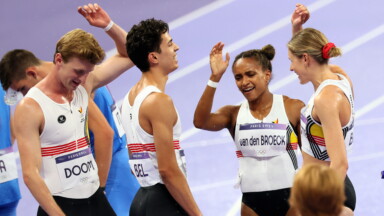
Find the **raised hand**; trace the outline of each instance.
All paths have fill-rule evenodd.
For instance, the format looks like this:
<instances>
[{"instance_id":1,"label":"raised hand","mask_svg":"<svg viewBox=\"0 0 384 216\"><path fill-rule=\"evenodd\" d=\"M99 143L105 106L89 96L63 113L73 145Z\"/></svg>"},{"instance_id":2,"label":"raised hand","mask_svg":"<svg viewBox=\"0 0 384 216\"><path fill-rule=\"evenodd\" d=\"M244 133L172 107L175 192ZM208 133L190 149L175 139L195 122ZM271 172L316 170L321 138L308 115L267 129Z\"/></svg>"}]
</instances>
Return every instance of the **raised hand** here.
<instances>
[{"instance_id":1,"label":"raised hand","mask_svg":"<svg viewBox=\"0 0 384 216\"><path fill-rule=\"evenodd\" d=\"M210 53L210 65L212 73L212 75L215 80L212 81L219 81L226 70L228 66L230 57L228 52L226 55L225 60L223 60L223 55L222 53L224 45L222 42L220 42L213 46L213 47Z\"/></svg>"},{"instance_id":2,"label":"raised hand","mask_svg":"<svg viewBox=\"0 0 384 216\"><path fill-rule=\"evenodd\" d=\"M104 28L110 23L111 19L106 11L103 10L99 5L95 3L96 4L91 4L85 5L81 7L80 5L78 8L78 12L88 21L90 25L97 27Z\"/></svg>"},{"instance_id":3,"label":"raised hand","mask_svg":"<svg viewBox=\"0 0 384 216\"><path fill-rule=\"evenodd\" d=\"M308 10L304 5L300 4L296 4L296 7L292 15L291 20L292 25L293 29L295 29L300 30L303 24L309 19L310 15L309 11Z\"/></svg>"}]
</instances>

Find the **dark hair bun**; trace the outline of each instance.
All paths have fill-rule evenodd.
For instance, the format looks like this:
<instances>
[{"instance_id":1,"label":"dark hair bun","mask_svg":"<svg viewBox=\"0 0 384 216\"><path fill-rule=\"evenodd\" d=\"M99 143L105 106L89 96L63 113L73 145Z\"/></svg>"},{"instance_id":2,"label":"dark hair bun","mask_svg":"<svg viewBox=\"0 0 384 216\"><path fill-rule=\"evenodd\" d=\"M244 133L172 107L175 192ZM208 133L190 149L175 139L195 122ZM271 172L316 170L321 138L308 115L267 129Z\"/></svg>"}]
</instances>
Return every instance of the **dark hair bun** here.
<instances>
[{"instance_id":1,"label":"dark hair bun","mask_svg":"<svg viewBox=\"0 0 384 216\"><path fill-rule=\"evenodd\" d=\"M273 46L269 44L265 46L261 49L261 53L265 55L267 58L267 59L271 61L271 59L272 61L275 55L275 50Z\"/></svg>"}]
</instances>

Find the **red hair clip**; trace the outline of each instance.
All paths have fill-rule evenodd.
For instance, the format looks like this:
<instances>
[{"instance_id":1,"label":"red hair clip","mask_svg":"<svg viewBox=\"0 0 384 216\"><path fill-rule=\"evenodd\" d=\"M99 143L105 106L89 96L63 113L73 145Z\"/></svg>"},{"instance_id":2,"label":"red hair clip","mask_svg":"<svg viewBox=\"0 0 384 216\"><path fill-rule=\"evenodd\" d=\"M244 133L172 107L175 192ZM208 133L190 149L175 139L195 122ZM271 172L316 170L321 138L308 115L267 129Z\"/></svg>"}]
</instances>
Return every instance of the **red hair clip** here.
<instances>
[{"instance_id":1,"label":"red hair clip","mask_svg":"<svg viewBox=\"0 0 384 216\"><path fill-rule=\"evenodd\" d=\"M327 44L323 46L322 51L322 56L324 59L328 59L330 58L329 54L328 54L330 50L334 47L336 47L334 43L329 42L328 44L327 42Z\"/></svg>"}]
</instances>

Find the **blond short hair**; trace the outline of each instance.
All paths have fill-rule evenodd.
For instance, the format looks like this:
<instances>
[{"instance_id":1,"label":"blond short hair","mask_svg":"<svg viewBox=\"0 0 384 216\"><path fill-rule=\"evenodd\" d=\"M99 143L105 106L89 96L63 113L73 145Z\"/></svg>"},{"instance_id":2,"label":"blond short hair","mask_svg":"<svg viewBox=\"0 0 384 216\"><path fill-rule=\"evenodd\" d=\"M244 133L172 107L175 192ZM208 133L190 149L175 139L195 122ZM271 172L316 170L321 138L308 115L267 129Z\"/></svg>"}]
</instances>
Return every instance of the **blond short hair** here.
<instances>
[{"instance_id":1,"label":"blond short hair","mask_svg":"<svg viewBox=\"0 0 384 216\"><path fill-rule=\"evenodd\" d=\"M101 62L105 57L105 53L103 49L102 49L97 41L92 34L80 29L75 29L70 31L60 38L56 45L56 49L55 54L60 53L64 61L64 62L68 62L69 58L76 57L87 60L92 64L97 64Z\"/></svg>"},{"instance_id":2,"label":"blond short hair","mask_svg":"<svg viewBox=\"0 0 384 216\"><path fill-rule=\"evenodd\" d=\"M344 183L338 174L332 169L326 166L317 164L310 164L305 166L299 171L295 177L289 201L291 206L297 209L302 215L309 216L335 216L340 214L344 205L345 198Z\"/></svg>"}]
</instances>

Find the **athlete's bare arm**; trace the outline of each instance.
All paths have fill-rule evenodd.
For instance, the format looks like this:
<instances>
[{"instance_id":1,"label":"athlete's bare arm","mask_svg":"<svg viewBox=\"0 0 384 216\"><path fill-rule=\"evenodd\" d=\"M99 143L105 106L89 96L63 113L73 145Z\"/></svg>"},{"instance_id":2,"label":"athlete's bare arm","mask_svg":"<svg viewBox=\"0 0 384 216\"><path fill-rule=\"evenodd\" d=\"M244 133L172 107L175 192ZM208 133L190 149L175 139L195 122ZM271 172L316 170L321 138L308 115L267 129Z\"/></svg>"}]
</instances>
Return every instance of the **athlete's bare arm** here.
<instances>
[{"instance_id":1,"label":"athlete's bare arm","mask_svg":"<svg viewBox=\"0 0 384 216\"><path fill-rule=\"evenodd\" d=\"M178 166L175 154L173 140L173 128L177 121L177 114L172 101L170 97L162 93L153 93L144 100L141 106L139 119L141 124L142 120L148 122L151 126L148 132L148 127L142 127L149 133L153 134L158 162L159 173L166 187L170 193L189 215L202 215L192 195L186 179L184 175Z\"/></svg>"},{"instance_id":2,"label":"athlete's bare arm","mask_svg":"<svg viewBox=\"0 0 384 216\"><path fill-rule=\"evenodd\" d=\"M93 72L89 74L89 76L86 82L86 88L88 92L93 91L98 88L107 84L116 78L124 72L129 69L134 65L128 57L125 46L127 32L115 23L110 30L106 32L113 40L115 42L118 53L104 61L102 64L96 66ZM97 4L88 4L78 8L78 12L88 21L90 25L101 28L104 28L110 23L111 19L106 11L105 11Z\"/></svg>"},{"instance_id":3,"label":"athlete's bare arm","mask_svg":"<svg viewBox=\"0 0 384 216\"><path fill-rule=\"evenodd\" d=\"M215 113L211 113L214 96L216 89L207 85L201 97L195 110L194 119L194 123L195 127L206 130L215 131L220 130L224 128L230 128L232 120L232 116L233 110L237 109L236 106L225 106L221 108ZM210 55L210 59L211 73L210 80L218 83L225 72L228 66L230 57L228 53L227 53L224 61L223 58L223 53L222 53L224 45L223 43L219 42L212 49Z\"/></svg>"},{"instance_id":4,"label":"athlete's bare arm","mask_svg":"<svg viewBox=\"0 0 384 216\"><path fill-rule=\"evenodd\" d=\"M19 150L23 176L24 181L28 188L39 204L49 215L64 215L64 214L53 198L46 184L40 175L40 171L42 164L42 160L40 144L40 131L42 130L44 123L44 117L40 107L32 98L24 98L16 108L14 118L14 125L16 138Z\"/></svg>"},{"instance_id":5,"label":"athlete's bare arm","mask_svg":"<svg viewBox=\"0 0 384 216\"><path fill-rule=\"evenodd\" d=\"M343 103L349 103L339 88L335 86L326 86L315 99L314 102L313 116L316 120L318 119L321 123L323 130L326 146L327 144L327 152L329 156L330 160L330 167L336 170L340 175L343 180L345 178L348 167L347 153L344 142L343 134L341 129L343 124L341 118L343 114L342 113L346 116L350 116L350 111L348 115L348 113L342 111Z\"/></svg>"},{"instance_id":6,"label":"athlete's bare arm","mask_svg":"<svg viewBox=\"0 0 384 216\"><path fill-rule=\"evenodd\" d=\"M93 132L94 136L94 142L95 160L97 164L98 169L98 173L100 181L100 186L105 187L108 177L112 156L114 132L107 121L102 113L93 100L90 97L88 108L88 117L89 129Z\"/></svg>"},{"instance_id":7,"label":"athlete's bare arm","mask_svg":"<svg viewBox=\"0 0 384 216\"><path fill-rule=\"evenodd\" d=\"M221 130L225 128L230 129L234 120L234 113L239 110L239 106L228 105L222 107L215 112L211 113L213 94L210 94L211 91L208 86L207 86L205 91L200 99L195 111L194 120L194 126L197 128L210 131L217 131Z\"/></svg>"},{"instance_id":8,"label":"athlete's bare arm","mask_svg":"<svg viewBox=\"0 0 384 216\"><path fill-rule=\"evenodd\" d=\"M310 15L309 11L308 10L304 5L300 4L296 4L294 12L293 12L291 17L292 31L292 35L295 35L298 31L302 30L302 25L309 19Z\"/></svg>"}]
</instances>

